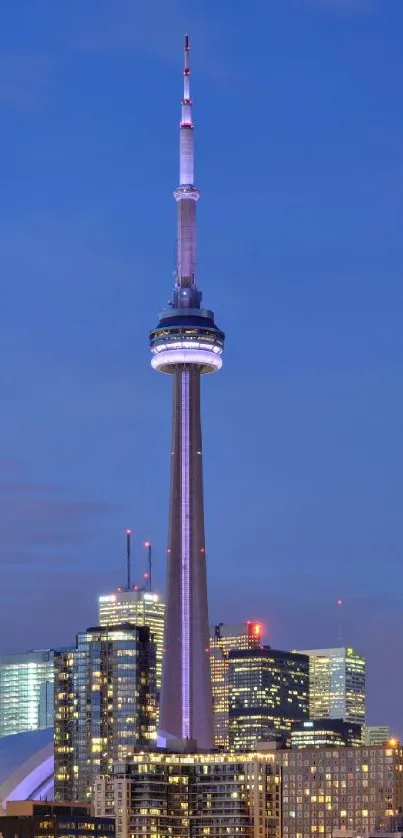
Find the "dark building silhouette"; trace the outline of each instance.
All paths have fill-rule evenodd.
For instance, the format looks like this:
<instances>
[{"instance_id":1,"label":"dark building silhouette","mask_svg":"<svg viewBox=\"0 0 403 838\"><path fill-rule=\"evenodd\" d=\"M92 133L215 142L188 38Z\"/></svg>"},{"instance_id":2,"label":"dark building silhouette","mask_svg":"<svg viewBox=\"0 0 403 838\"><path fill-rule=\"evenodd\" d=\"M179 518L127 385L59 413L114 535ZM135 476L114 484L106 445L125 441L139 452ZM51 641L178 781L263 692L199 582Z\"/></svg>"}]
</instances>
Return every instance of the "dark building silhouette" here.
<instances>
[{"instance_id":1,"label":"dark building silhouette","mask_svg":"<svg viewBox=\"0 0 403 838\"><path fill-rule=\"evenodd\" d=\"M316 720L311 720L293 724L291 734L291 747L296 748L346 746L360 746L362 742L362 726L356 723L351 722L347 722L341 719L320 719Z\"/></svg>"},{"instance_id":2,"label":"dark building silhouette","mask_svg":"<svg viewBox=\"0 0 403 838\"><path fill-rule=\"evenodd\" d=\"M308 719L309 705L309 661L306 655L284 651L274 650L267 646L240 651L234 650L229 652L229 747L238 750L252 749L257 742L280 737L289 741L293 722Z\"/></svg>"},{"instance_id":3,"label":"dark building silhouette","mask_svg":"<svg viewBox=\"0 0 403 838\"><path fill-rule=\"evenodd\" d=\"M95 817L91 814L90 805L80 804L63 804L44 801L40 802L30 800L26 801L8 801L7 814L1 817L0 826L1 838L115 838L115 818Z\"/></svg>"}]
</instances>

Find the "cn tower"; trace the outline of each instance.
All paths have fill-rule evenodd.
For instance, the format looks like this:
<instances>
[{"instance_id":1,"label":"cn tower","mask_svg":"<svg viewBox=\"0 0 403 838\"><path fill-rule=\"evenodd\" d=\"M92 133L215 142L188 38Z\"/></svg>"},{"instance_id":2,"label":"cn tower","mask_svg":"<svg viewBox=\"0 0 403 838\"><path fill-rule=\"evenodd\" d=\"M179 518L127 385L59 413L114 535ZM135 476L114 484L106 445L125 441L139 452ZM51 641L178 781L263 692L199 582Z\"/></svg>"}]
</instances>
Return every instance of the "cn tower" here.
<instances>
[{"instance_id":1,"label":"cn tower","mask_svg":"<svg viewBox=\"0 0 403 838\"><path fill-rule=\"evenodd\" d=\"M179 187L174 191L177 209L177 253L174 288L169 308L161 313L158 325L149 335L153 369L173 376L173 412L166 603L166 618L160 723L160 729L170 737L195 739L200 748L211 748L213 739L213 715L210 666L204 518L200 383L201 376L218 371L222 365L224 334L215 324L213 311L201 308L202 295L196 284L196 206L200 194L194 183L194 131L190 93L189 38L185 35L183 76L184 88L181 110Z\"/></svg>"}]
</instances>

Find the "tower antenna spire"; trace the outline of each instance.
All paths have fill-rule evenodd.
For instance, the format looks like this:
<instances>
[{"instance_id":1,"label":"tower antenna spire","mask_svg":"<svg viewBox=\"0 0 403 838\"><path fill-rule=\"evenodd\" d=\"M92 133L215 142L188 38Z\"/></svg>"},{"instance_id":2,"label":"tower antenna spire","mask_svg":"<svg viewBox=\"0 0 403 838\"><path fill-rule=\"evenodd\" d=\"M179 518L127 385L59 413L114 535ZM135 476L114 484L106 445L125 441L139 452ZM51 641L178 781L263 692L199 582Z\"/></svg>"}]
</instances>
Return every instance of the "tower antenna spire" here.
<instances>
[{"instance_id":1,"label":"tower antenna spire","mask_svg":"<svg viewBox=\"0 0 403 838\"><path fill-rule=\"evenodd\" d=\"M147 550L148 572L147 571L148 585L148 589L150 593L152 590L152 546L151 542L147 541L145 543L145 547Z\"/></svg>"},{"instance_id":2,"label":"tower antenna spire","mask_svg":"<svg viewBox=\"0 0 403 838\"><path fill-rule=\"evenodd\" d=\"M185 106L187 105L191 106L190 91L190 43L188 34L186 34L184 38L184 68L183 70L184 84L182 106L182 123L187 124L192 124L191 110L184 113ZM186 118L190 119L190 123L187 123Z\"/></svg>"},{"instance_id":3,"label":"tower antenna spire","mask_svg":"<svg viewBox=\"0 0 403 838\"><path fill-rule=\"evenodd\" d=\"M127 573L127 590L130 591L131 587L131 530L126 528L126 551Z\"/></svg>"}]
</instances>

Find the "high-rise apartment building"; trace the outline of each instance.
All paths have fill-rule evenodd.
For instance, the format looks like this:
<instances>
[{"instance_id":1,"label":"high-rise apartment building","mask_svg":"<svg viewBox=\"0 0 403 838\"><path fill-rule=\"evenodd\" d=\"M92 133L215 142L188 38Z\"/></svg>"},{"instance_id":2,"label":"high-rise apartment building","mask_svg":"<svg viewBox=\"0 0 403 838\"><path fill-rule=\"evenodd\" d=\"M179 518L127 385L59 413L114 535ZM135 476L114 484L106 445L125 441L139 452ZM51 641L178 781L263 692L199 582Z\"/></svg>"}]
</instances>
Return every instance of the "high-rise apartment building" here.
<instances>
[{"instance_id":1,"label":"high-rise apartment building","mask_svg":"<svg viewBox=\"0 0 403 838\"><path fill-rule=\"evenodd\" d=\"M239 838L280 838L280 765L276 763L274 754L183 754L151 753L134 755L128 762L115 765L113 776L98 779L95 786L94 802L95 814L100 817L112 814L116 817L116 838L155 836L161 838L228 838L233 835Z\"/></svg>"},{"instance_id":2,"label":"high-rise apartment building","mask_svg":"<svg viewBox=\"0 0 403 838\"><path fill-rule=\"evenodd\" d=\"M76 792L75 786L78 774L78 767L75 756L77 745L78 699L74 683L76 647L56 652L54 658L54 778L55 798L59 801L74 801Z\"/></svg>"},{"instance_id":3,"label":"high-rise apartment building","mask_svg":"<svg viewBox=\"0 0 403 838\"><path fill-rule=\"evenodd\" d=\"M32 650L27 652L12 654L1 654L0 659L0 737L8 735L53 726L53 650Z\"/></svg>"},{"instance_id":4,"label":"high-rise apartment building","mask_svg":"<svg viewBox=\"0 0 403 838\"><path fill-rule=\"evenodd\" d=\"M194 147L192 111L190 92L189 39L185 36L184 87L181 112L179 185L174 194L177 205L177 253L174 290L169 308L161 313L157 327L149 333L153 368L171 376L173 387L171 462L171 477L167 563L166 625L160 722L161 729L173 737L192 738L203 748L211 748L213 741L213 715L209 650L209 634L205 548L201 416L201 377L221 369L225 334L216 326L213 311L201 307L201 295L196 283L196 206L200 194L194 183Z\"/></svg>"},{"instance_id":5,"label":"high-rise apartment building","mask_svg":"<svg viewBox=\"0 0 403 838\"><path fill-rule=\"evenodd\" d=\"M156 740L156 723L155 646L148 627L135 627L131 623L113 627L94 627L78 635L76 648L57 659L55 706L55 795L57 800L90 800L92 788L97 774L109 772L113 763L124 760L137 747L148 747Z\"/></svg>"},{"instance_id":6,"label":"high-rise apartment building","mask_svg":"<svg viewBox=\"0 0 403 838\"><path fill-rule=\"evenodd\" d=\"M342 720L330 719L319 719L317 720L308 720L301 723L297 723L292 726L291 737L291 748L306 748L313 747L317 748L341 746L354 746L359 747L362 743L362 726L352 722L346 722Z\"/></svg>"},{"instance_id":7,"label":"high-rise apartment building","mask_svg":"<svg viewBox=\"0 0 403 838\"><path fill-rule=\"evenodd\" d=\"M311 719L325 718L340 719L364 725L366 708L366 664L365 657L352 648L338 648L311 650L303 650L302 653L309 656L310 695L309 710Z\"/></svg>"},{"instance_id":8,"label":"high-rise apartment building","mask_svg":"<svg viewBox=\"0 0 403 838\"><path fill-rule=\"evenodd\" d=\"M332 838L336 835L362 836L387 829L390 818L402 811L403 799L403 750L398 744L392 748L387 745L312 749L277 751L276 757L282 766L282 833L285 838L310 838L320 834L325 838Z\"/></svg>"},{"instance_id":9,"label":"high-rise apartment building","mask_svg":"<svg viewBox=\"0 0 403 838\"><path fill-rule=\"evenodd\" d=\"M267 646L254 649L229 652L229 743L232 750L251 750L257 742L277 737L284 737L289 740L292 724L308 718L309 686L309 660L305 654L274 650Z\"/></svg>"},{"instance_id":10,"label":"high-rise apartment building","mask_svg":"<svg viewBox=\"0 0 403 838\"><path fill-rule=\"evenodd\" d=\"M149 626L156 645L156 682L158 696L161 689L163 652L164 646L165 604L164 598L159 594L139 589L118 590L112 594L100 596L98 602L99 626L113 626L127 622L139 626Z\"/></svg>"},{"instance_id":11,"label":"high-rise apartment building","mask_svg":"<svg viewBox=\"0 0 403 838\"><path fill-rule=\"evenodd\" d=\"M260 647L262 640L262 625L255 621L247 621L239 624L219 624L210 628L210 661L213 703L214 747L224 749L229 747L229 650L243 650Z\"/></svg>"}]
</instances>

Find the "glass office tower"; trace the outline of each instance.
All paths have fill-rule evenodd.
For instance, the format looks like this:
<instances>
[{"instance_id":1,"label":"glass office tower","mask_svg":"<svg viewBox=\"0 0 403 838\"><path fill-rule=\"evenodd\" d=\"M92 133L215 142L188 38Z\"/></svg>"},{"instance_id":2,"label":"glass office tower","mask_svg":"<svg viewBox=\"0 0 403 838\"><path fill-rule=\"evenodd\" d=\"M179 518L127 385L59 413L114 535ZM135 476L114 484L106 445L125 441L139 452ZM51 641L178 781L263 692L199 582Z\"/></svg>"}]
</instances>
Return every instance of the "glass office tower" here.
<instances>
[{"instance_id":1,"label":"glass office tower","mask_svg":"<svg viewBox=\"0 0 403 838\"><path fill-rule=\"evenodd\" d=\"M53 650L32 650L26 652L14 654L1 654L0 659L0 737L8 735L53 726L53 664L54 654Z\"/></svg>"},{"instance_id":2,"label":"glass office tower","mask_svg":"<svg viewBox=\"0 0 403 838\"><path fill-rule=\"evenodd\" d=\"M210 628L210 661L213 702L213 720L214 748L227 749L229 744L229 650L244 650L252 648L257 648L261 645L262 633L262 625L255 621L247 621L239 624L219 624Z\"/></svg>"},{"instance_id":3,"label":"glass office tower","mask_svg":"<svg viewBox=\"0 0 403 838\"><path fill-rule=\"evenodd\" d=\"M309 710L311 719L325 718L342 720L364 725L366 713L366 658L354 649L343 647L335 648L302 651L309 657L310 695Z\"/></svg>"},{"instance_id":4,"label":"glass office tower","mask_svg":"<svg viewBox=\"0 0 403 838\"><path fill-rule=\"evenodd\" d=\"M302 721L308 718L309 691L309 660L306 655L290 652L274 650L267 646L256 649L229 652L229 743L232 750L250 750L261 741L279 738L290 741L292 722Z\"/></svg>"}]
</instances>

